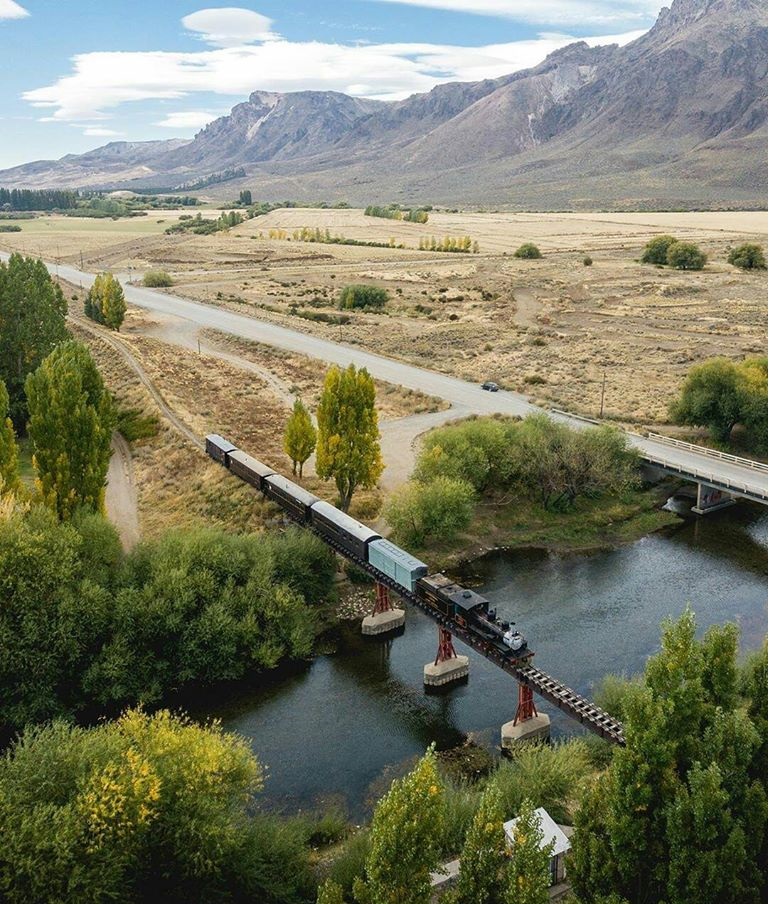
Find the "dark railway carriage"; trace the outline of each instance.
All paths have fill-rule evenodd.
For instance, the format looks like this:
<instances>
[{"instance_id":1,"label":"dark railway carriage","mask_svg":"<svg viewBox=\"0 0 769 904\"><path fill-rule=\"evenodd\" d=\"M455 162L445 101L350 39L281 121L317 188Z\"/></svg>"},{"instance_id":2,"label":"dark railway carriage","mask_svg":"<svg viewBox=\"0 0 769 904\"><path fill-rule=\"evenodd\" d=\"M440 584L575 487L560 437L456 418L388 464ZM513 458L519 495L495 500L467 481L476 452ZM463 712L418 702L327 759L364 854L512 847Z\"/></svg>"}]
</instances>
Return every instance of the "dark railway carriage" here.
<instances>
[{"instance_id":1,"label":"dark railway carriage","mask_svg":"<svg viewBox=\"0 0 769 904\"><path fill-rule=\"evenodd\" d=\"M217 434L211 434L206 436L205 444L206 452L210 457L227 467L229 455L232 451L237 451L237 447L229 441Z\"/></svg>"},{"instance_id":2,"label":"dark railway carriage","mask_svg":"<svg viewBox=\"0 0 769 904\"><path fill-rule=\"evenodd\" d=\"M323 500L313 504L311 515L311 522L314 529L323 536L337 543L346 551L365 562L367 558L367 548L369 543L380 538L379 534Z\"/></svg>"},{"instance_id":3,"label":"dark railway carriage","mask_svg":"<svg viewBox=\"0 0 769 904\"><path fill-rule=\"evenodd\" d=\"M229 469L233 474L259 491L264 491L266 478L275 474L274 470L241 450L236 450L228 454L229 464Z\"/></svg>"},{"instance_id":4,"label":"dark railway carriage","mask_svg":"<svg viewBox=\"0 0 769 904\"><path fill-rule=\"evenodd\" d=\"M453 619L454 613L454 606L446 592L450 588L454 588L458 586L443 574L438 573L421 578L417 583L417 592L430 606L442 614Z\"/></svg>"},{"instance_id":5,"label":"dark railway carriage","mask_svg":"<svg viewBox=\"0 0 769 904\"><path fill-rule=\"evenodd\" d=\"M264 494L283 508L289 515L302 524L311 524L311 510L313 505L320 501L316 496L281 475L275 474L264 478Z\"/></svg>"}]
</instances>

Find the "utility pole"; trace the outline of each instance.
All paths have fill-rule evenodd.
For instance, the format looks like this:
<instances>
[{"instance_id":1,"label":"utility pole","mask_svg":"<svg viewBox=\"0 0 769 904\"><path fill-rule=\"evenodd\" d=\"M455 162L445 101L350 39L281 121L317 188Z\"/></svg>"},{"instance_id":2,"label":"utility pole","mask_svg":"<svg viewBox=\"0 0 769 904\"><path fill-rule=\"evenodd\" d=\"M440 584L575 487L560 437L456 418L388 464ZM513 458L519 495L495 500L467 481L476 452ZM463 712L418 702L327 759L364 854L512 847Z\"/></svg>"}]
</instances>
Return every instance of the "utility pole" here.
<instances>
[{"instance_id":1,"label":"utility pole","mask_svg":"<svg viewBox=\"0 0 769 904\"><path fill-rule=\"evenodd\" d=\"M604 405L606 382L606 369L604 369L603 374L601 394L600 412L599 416L602 420L604 412Z\"/></svg>"},{"instance_id":2,"label":"utility pole","mask_svg":"<svg viewBox=\"0 0 769 904\"><path fill-rule=\"evenodd\" d=\"M83 253L81 249L80 252L80 267L81 271L84 270L84 264Z\"/></svg>"}]
</instances>

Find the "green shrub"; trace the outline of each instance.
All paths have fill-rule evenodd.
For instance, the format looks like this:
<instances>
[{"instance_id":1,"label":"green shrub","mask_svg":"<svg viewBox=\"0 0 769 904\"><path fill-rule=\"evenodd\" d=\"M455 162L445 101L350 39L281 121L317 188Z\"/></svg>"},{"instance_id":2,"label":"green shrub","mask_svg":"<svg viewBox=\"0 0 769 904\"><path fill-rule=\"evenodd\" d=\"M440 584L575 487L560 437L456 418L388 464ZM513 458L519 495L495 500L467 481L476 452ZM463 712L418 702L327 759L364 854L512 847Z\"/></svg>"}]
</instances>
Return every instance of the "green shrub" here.
<instances>
[{"instance_id":1,"label":"green shrub","mask_svg":"<svg viewBox=\"0 0 769 904\"><path fill-rule=\"evenodd\" d=\"M117 429L127 441L132 442L142 439L154 437L158 434L160 427L159 419L156 414L145 415L138 409L133 408L129 409L119 409L117 417Z\"/></svg>"},{"instance_id":2,"label":"green shrub","mask_svg":"<svg viewBox=\"0 0 769 904\"><path fill-rule=\"evenodd\" d=\"M17 224L0 224L0 233L12 233L21 232L22 230L21 226Z\"/></svg>"},{"instance_id":3,"label":"green shrub","mask_svg":"<svg viewBox=\"0 0 769 904\"><path fill-rule=\"evenodd\" d=\"M515 422L492 418L476 418L457 424L439 428L430 432L425 438L415 467L414 478L424 483L429 482L437 477L444 477L467 482L480 494L493 486L503 485L511 476L507 465L512 461L507 451L515 426Z\"/></svg>"},{"instance_id":4,"label":"green shrub","mask_svg":"<svg viewBox=\"0 0 769 904\"><path fill-rule=\"evenodd\" d=\"M173 285L173 281L171 277L166 271L160 270L150 270L145 273L143 280L143 285L146 287L156 288L157 287L169 287Z\"/></svg>"},{"instance_id":5,"label":"green shrub","mask_svg":"<svg viewBox=\"0 0 769 904\"><path fill-rule=\"evenodd\" d=\"M475 494L472 485L465 481L439 476L428 483L411 481L391 495L385 509L385 517L398 540L407 546L420 547L430 540L446 541L452 539L469 525L472 516Z\"/></svg>"},{"instance_id":6,"label":"green shrub","mask_svg":"<svg viewBox=\"0 0 769 904\"><path fill-rule=\"evenodd\" d=\"M667 256L669 248L677 241L672 235L660 235L648 241L643 251L641 258L641 263L649 263L663 265L667 264Z\"/></svg>"},{"instance_id":7,"label":"green shrub","mask_svg":"<svg viewBox=\"0 0 769 904\"><path fill-rule=\"evenodd\" d=\"M731 250L728 256L729 263L742 269L767 269L767 262L765 254L761 246L757 244L745 243Z\"/></svg>"},{"instance_id":8,"label":"green shrub","mask_svg":"<svg viewBox=\"0 0 769 904\"><path fill-rule=\"evenodd\" d=\"M536 807L545 807L556 822L570 822L569 801L574 799L578 787L591 771L590 757L584 741L576 739L548 746L539 744L525 744L515 751L512 759L502 763L492 779L499 789L503 804L503 811L508 819L517 815L524 800L529 798Z\"/></svg>"},{"instance_id":9,"label":"green shrub","mask_svg":"<svg viewBox=\"0 0 769 904\"><path fill-rule=\"evenodd\" d=\"M365 872L365 865L370 849L370 837L368 828L363 828L347 839L341 851L333 860L329 872L329 877L341 886L346 895L350 894L355 880L363 877Z\"/></svg>"},{"instance_id":10,"label":"green shrub","mask_svg":"<svg viewBox=\"0 0 769 904\"><path fill-rule=\"evenodd\" d=\"M583 259L582 264L587 267L592 266L593 262L593 258L588 255L586 255Z\"/></svg>"},{"instance_id":11,"label":"green shrub","mask_svg":"<svg viewBox=\"0 0 769 904\"><path fill-rule=\"evenodd\" d=\"M542 255L538 247L532 243L525 243L518 248L514 253L514 257L521 259L538 259L542 257Z\"/></svg>"},{"instance_id":12,"label":"green shrub","mask_svg":"<svg viewBox=\"0 0 769 904\"><path fill-rule=\"evenodd\" d=\"M381 310L389 299L388 291L380 287L359 284L346 286L339 292L338 303L339 309L358 309Z\"/></svg>"},{"instance_id":13,"label":"green shrub","mask_svg":"<svg viewBox=\"0 0 769 904\"><path fill-rule=\"evenodd\" d=\"M622 722L625 717L624 707L629 695L641 680L637 677L630 678L620 675L609 673L604 676L594 689L593 698L597 705Z\"/></svg>"},{"instance_id":14,"label":"green shrub","mask_svg":"<svg viewBox=\"0 0 769 904\"><path fill-rule=\"evenodd\" d=\"M668 265L676 269L683 270L702 270L707 260L706 254L701 251L697 244L689 242L675 242L668 248L667 255L667 261Z\"/></svg>"},{"instance_id":15,"label":"green shrub","mask_svg":"<svg viewBox=\"0 0 769 904\"><path fill-rule=\"evenodd\" d=\"M468 829L472 821L479 804L480 794L478 790L464 785L455 786L450 785L445 789L444 796L445 806L444 833L441 841L442 855L447 858L458 855L461 850Z\"/></svg>"},{"instance_id":16,"label":"green shrub","mask_svg":"<svg viewBox=\"0 0 769 904\"><path fill-rule=\"evenodd\" d=\"M273 578L276 582L287 585L299 593L309 605L317 605L327 597L333 584L336 568L336 559L332 551L319 537L298 527L292 527L280 534L267 534L264 538L264 542L273 559Z\"/></svg>"}]
</instances>

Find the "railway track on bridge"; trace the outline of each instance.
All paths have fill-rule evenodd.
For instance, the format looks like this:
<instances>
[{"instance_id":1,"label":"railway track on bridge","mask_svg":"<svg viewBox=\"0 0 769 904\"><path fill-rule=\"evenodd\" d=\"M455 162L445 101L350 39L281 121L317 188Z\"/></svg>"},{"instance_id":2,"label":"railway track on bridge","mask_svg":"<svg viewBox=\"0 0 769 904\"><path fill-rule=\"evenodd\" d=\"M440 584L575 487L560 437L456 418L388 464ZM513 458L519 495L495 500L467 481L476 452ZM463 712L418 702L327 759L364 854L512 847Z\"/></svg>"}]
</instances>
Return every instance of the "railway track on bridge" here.
<instances>
[{"instance_id":1,"label":"railway track on bridge","mask_svg":"<svg viewBox=\"0 0 769 904\"><path fill-rule=\"evenodd\" d=\"M392 590L397 596L423 612L440 627L448 631L467 646L532 690L590 731L613 743L624 746L625 738L622 723L603 710L594 703L558 680L527 662L517 662L506 659L487 646L486 640L471 629L463 628L447 617L443 617L418 597L370 564L355 556L338 544L311 527L307 527L332 549L367 573L376 581Z\"/></svg>"}]
</instances>

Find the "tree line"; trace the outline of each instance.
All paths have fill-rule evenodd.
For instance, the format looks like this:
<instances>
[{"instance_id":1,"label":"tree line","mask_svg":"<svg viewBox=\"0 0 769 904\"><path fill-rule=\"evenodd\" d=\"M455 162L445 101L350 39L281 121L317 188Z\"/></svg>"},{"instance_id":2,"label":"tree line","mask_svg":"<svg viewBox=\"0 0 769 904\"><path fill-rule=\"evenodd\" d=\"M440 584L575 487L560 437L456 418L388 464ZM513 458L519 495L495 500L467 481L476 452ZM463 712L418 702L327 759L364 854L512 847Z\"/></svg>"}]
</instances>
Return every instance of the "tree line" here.
<instances>
[{"instance_id":1,"label":"tree line","mask_svg":"<svg viewBox=\"0 0 769 904\"><path fill-rule=\"evenodd\" d=\"M208 235L227 230L242 223L249 218L248 213L245 215L239 211L233 210L228 212L224 212L216 219L204 218L200 212L195 215L182 215L176 223L166 228L165 233L170 235L190 232L201 235Z\"/></svg>"},{"instance_id":2,"label":"tree line","mask_svg":"<svg viewBox=\"0 0 769 904\"><path fill-rule=\"evenodd\" d=\"M397 220L407 222L424 224L428 222L429 216L429 208L402 208L398 205L392 205L385 207L381 206L369 205L364 209L364 215L374 217Z\"/></svg>"},{"instance_id":3,"label":"tree line","mask_svg":"<svg viewBox=\"0 0 769 904\"><path fill-rule=\"evenodd\" d=\"M468 236L444 236L442 239L432 236L428 238L424 237L420 238L418 246L418 250L441 252L472 253L479 253L479 243Z\"/></svg>"},{"instance_id":4,"label":"tree line","mask_svg":"<svg viewBox=\"0 0 769 904\"><path fill-rule=\"evenodd\" d=\"M9 189L0 187L0 210L23 211L29 211L67 209L75 208L80 200L78 193L70 190L48 189Z\"/></svg>"}]
</instances>

